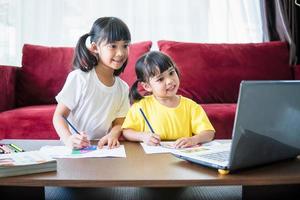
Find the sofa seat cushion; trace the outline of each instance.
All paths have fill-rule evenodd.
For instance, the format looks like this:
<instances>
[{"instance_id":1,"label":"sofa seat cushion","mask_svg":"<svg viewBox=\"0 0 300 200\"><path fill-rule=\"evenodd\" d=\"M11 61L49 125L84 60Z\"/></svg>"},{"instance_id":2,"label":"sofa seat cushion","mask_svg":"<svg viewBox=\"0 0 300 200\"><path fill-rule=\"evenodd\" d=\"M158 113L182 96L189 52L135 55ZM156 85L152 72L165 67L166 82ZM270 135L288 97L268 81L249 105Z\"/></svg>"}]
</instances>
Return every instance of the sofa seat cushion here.
<instances>
[{"instance_id":1,"label":"sofa seat cushion","mask_svg":"<svg viewBox=\"0 0 300 200\"><path fill-rule=\"evenodd\" d=\"M24 107L11 110L0 113L0 133L4 133L1 137L7 139L57 139L59 138L55 131L55 130L52 124L52 119L53 115L56 105L52 104L53 105L32 106Z\"/></svg>"},{"instance_id":2,"label":"sofa seat cushion","mask_svg":"<svg viewBox=\"0 0 300 200\"><path fill-rule=\"evenodd\" d=\"M189 43L169 41L159 41L158 44L160 50L172 57L181 72L181 85L179 89L179 93L187 97L191 98L198 103L237 103L240 81L244 80L288 80L293 79L292 69L289 64L289 55L288 44L281 42L253 43L243 44L216 44L194 43Z\"/></svg>"},{"instance_id":3,"label":"sofa seat cushion","mask_svg":"<svg viewBox=\"0 0 300 200\"><path fill-rule=\"evenodd\" d=\"M231 139L235 115L236 108L236 104L201 104L201 105L206 112L207 115L216 131L215 138L216 139Z\"/></svg>"}]
</instances>

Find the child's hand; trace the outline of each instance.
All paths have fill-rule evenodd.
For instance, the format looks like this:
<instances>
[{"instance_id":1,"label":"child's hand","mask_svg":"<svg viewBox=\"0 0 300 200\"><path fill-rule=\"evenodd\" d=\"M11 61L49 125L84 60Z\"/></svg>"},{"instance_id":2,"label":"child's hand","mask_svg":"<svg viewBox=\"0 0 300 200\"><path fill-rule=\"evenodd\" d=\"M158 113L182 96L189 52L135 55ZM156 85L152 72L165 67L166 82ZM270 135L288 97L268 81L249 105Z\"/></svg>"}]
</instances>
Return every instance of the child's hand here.
<instances>
[{"instance_id":1,"label":"child's hand","mask_svg":"<svg viewBox=\"0 0 300 200\"><path fill-rule=\"evenodd\" d=\"M99 140L98 144L98 148L101 148L99 149L103 148L103 147L106 143L109 149L114 148L116 148L120 146L120 144L118 140L118 137L117 137L112 134L108 134L106 135Z\"/></svg>"},{"instance_id":2,"label":"child's hand","mask_svg":"<svg viewBox=\"0 0 300 200\"><path fill-rule=\"evenodd\" d=\"M197 143L194 139L195 138L189 137L182 137L184 138L180 138L174 142L176 143L174 144L175 148L185 148L190 147L198 144Z\"/></svg>"},{"instance_id":3,"label":"child's hand","mask_svg":"<svg viewBox=\"0 0 300 200\"><path fill-rule=\"evenodd\" d=\"M90 141L89 141L86 133L84 132L80 132L80 134L73 134L68 137L66 143L65 141L66 146L68 146L75 149L79 149L84 148L90 146Z\"/></svg>"},{"instance_id":4,"label":"child's hand","mask_svg":"<svg viewBox=\"0 0 300 200\"><path fill-rule=\"evenodd\" d=\"M142 140L142 141L148 145L152 146L156 146L160 145L160 136L156 134L150 133L143 133Z\"/></svg>"}]
</instances>

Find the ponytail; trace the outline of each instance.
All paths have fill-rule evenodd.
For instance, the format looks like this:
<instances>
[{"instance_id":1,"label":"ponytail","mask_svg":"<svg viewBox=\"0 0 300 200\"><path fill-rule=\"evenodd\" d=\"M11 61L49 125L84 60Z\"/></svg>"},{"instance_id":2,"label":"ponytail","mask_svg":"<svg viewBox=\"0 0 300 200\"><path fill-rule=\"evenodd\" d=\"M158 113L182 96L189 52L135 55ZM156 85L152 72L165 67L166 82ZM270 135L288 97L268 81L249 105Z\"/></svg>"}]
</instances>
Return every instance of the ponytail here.
<instances>
[{"instance_id":1,"label":"ponytail","mask_svg":"<svg viewBox=\"0 0 300 200\"><path fill-rule=\"evenodd\" d=\"M94 55L87 49L86 44L86 39L91 35L88 33L80 37L77 43L75 50L75 54L74 58L73 63L74 68L79 68L83 71L87 72L94 68L94 66L96 66L98 62L98 60L96 56Z\"/></svg>"},{"instance_id":2,"label":"ponytail","mask_svg":"<svg viewBox=\"0 0 300 200\"><path fill-rule=\"evenodd\" d=\"M142 99L143 97L138 91L138 86L139 80L137 79L133 84L130 89L129 93L130 103L133 103Z\"/></svg>"}]
</instances>

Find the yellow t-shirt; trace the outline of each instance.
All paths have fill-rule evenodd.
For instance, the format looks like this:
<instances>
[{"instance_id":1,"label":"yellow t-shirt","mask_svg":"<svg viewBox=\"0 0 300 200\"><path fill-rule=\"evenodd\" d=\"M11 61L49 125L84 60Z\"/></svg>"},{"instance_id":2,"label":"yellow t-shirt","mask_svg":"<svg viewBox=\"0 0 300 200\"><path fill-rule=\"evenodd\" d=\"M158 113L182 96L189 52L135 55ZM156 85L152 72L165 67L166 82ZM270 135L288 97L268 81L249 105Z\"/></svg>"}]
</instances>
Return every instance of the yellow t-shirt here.
<instances>
[{"instance_id":1,"label":"yellow t-shirt","mask_svg":"<svg viewBox=\"0 0 300 200\"><path fill-rule=\"evenodd\" d=\"M202 107L198 104L190 99L180 96L180 102L178 106L174 108L170 108L165 106L161 104L155 99L153 95L146 96L141 100L133 104L128 113L122 126L123 129L132 129L136 131L145 132L151 132L141 113L140 112L139 108L141 108L145 114L155 133L159 135L162 140L174 140L178 139L182 137L190 137L194 134L198 134L202 131L211 130L215 131Z\"/></svg>"}]
</instances>

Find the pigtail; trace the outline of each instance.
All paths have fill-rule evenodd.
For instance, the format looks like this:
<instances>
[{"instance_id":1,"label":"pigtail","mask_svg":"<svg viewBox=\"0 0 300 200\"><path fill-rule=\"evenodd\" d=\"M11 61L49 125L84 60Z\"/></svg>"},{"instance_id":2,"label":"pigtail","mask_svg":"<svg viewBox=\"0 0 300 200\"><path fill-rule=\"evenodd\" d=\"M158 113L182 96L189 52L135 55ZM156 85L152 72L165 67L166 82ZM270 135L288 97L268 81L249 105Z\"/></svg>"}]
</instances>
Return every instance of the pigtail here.
<instances>
[{"instance_id":1,"label":"pigtail","mask_svg":"<svg viewBox=\"0 0 300 200\"><path fill-rule=\"evenodd\" d=\"M138 91L138 86L139 80L136 80L131 87L129 93L129 98L131 103L133 103L142 99L143 97Z\"/></svg>"},{"instance_id":2,"label":"pigtail","mask_svg":"<svg viewBox=\"0 0 300 200\"><path fill-rule=\"evenodd\" d=\"M75 56L73 62L74 69L75 68L79 68L83 71L87 72L91 70L97 65L98 61L97 57L94 55L87 49L86 44L86 39L91 35L88 33L80 37L77 43L75 50Z\"/></svg>"}]
</instances>

